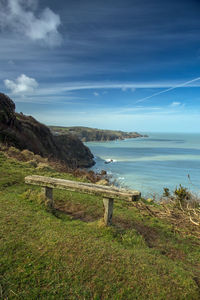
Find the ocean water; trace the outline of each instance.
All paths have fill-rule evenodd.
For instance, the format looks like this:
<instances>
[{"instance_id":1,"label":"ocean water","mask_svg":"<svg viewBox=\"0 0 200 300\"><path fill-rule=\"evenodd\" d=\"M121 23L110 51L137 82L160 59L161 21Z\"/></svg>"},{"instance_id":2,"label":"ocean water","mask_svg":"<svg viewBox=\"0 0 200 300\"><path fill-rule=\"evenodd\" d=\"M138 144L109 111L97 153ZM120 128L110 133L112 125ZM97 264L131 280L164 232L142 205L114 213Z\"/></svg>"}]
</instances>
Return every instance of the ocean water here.
<instances>
[{"instance_id":1,"label":"ocean water","mask_svg":"<svg viewBox=\"0 0 200 300\"><path fill-rule=\"evenodd\" d=\"M116 181L120 186L141 191L142 195L151 197L154 195L159 197L163 191L163 187L168 187L171 191L181 184L200 196L200 134L160 133L147 133L149 138L141 138L103 142L90 142L84 143L88 146L95 157L96 164L92 169L95 171L106 170ZM112 159L114 162L107 164L104 162Z\"/></svg>"}]
</instances>

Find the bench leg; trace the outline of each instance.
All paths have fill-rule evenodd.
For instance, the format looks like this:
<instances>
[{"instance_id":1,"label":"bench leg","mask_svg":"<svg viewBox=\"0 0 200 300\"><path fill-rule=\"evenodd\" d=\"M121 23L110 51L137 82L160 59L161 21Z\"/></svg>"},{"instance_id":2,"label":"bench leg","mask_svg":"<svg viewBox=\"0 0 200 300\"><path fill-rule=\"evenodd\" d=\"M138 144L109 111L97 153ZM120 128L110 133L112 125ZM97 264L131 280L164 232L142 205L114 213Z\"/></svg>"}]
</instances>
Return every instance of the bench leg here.
<instances>
[{"instance_id":1,"label":"bench leg","mask_svg":"<svg viewBox=\"0 0 200 300\"><path fill-rule=\"evenodd\" d=\"M42 191L44 195L46 200L45 203L48 208L52 209L53 207L53 189L48 187L44 187L43 186Z\"/></svg>"},{"instance_id":2,"label":"bench leg","mask_svg":"<svg viewBox=\"0 0 200 300\"><path fill-rule=\"evenodd\" d=\"M104 213L104 221L106 226L110 226L112 223L113 208L113 204L114 200L110 198L103 198L103 202L105 210Z\"/></svg>"}]
</instances>

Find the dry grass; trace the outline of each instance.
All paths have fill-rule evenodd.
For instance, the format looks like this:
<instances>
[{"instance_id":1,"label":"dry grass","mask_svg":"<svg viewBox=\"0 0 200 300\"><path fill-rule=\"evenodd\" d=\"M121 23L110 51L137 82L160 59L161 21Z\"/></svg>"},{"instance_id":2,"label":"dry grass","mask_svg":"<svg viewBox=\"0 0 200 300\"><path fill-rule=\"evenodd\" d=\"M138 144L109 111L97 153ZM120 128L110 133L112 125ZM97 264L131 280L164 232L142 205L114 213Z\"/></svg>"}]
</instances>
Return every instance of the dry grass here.
<instances>
[{"instance_id":1,"label":"dry grass","mask_svg":"<svg viewBox=\"0 0 200 300\"><path fill-rule=\"evenodd\" d=\"M143 202L135 203L135 206L140 210L142 214L166 220L172 224L175 232L179 232L181 234L185 236L195 236L200 239L200 226L199 222L200 218L200 211L199 206L197 206L199 202L192 202L194 201L188 202L185 207L181 204L180 200L176 200L171 198L167 198L160 202L160 204L155 206L144 203Z\"/></svg>"}]
</instances>

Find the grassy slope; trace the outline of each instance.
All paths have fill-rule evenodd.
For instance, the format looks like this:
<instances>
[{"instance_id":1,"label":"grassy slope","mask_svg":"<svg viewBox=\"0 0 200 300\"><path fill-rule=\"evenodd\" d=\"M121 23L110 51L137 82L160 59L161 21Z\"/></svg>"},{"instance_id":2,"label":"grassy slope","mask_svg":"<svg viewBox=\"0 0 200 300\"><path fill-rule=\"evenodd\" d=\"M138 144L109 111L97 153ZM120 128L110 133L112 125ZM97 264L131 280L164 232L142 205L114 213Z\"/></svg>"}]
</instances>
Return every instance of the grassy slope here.
<instances>
[{"instance_id":1,"label":"grassy slope","mask_svg":"<svg viewBox=\"0 0 200 300\"><path fill-rule=\"evenodd\" d=\"M0 248L0 282L0 298L19 299L199 299L200 286L199 277L199 263L200 257L198 241L192 237L184 237L174 232L172 226L161 220L140 214L134 206L120 202L115 202L114 215L114 225L108 229L103 226L101 219L103 213L102 202L98 197L63 191L55 191L55 202L57 209L56 215L47 212L39 200L39 187L31 188L23 183L24 176L36 173L35 169L23 163L8 159L0 152ZM72 179L71 175L61 174L51 171L38 171L37 174Z\"/></svg>"}]
</instances>

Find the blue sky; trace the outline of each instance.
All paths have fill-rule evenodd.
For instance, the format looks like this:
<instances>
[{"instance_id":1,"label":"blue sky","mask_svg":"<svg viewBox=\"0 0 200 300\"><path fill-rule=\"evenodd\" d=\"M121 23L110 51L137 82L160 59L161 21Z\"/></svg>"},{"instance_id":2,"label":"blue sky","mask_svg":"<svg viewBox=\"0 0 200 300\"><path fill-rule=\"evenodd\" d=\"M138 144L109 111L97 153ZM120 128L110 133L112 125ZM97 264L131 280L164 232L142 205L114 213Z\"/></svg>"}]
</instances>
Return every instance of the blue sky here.
<instances>
[{"instance_id":1,"label":"blue sky","mask_svg":"<svg viewBox=\"0 0 200 300\"><path fill-rule=\"evenodd\" d=\"M144 132L153 131L200 132L200 39L200 1L196 0L150 0L72 0L59 0L0 0L0 90L8 95L15 101L17 111L32 115L45 124L69 126L79 125L102 128Z\"/></svg>"}]
</instances>

